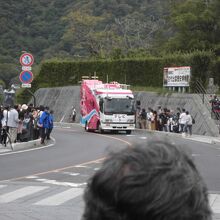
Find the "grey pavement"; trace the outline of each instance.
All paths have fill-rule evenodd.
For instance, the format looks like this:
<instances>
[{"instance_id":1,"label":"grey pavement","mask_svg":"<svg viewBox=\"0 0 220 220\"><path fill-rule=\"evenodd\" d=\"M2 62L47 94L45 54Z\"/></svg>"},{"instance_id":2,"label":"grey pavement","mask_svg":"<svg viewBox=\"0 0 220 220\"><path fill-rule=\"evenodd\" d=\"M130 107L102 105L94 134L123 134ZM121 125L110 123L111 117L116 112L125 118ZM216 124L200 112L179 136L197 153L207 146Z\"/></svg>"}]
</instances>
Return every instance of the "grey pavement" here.
<instances>
[{"instance_id":1,"label":"grey pavement","mask_svg":"<svg viewBox=\"0 0 220 220\"><path fill-rule=\"evenodd\" d=\"M177 136L191 140L200 142L212 144L215 148L220 150L220 137L214 137L197 135L193 135L190 137L183 137L179 134L168 133L167 131L166 135L173 135ZM219 194L215 192L210 192L209 197L210 201L210 205L213 211L214 215L214 220L220 220L220 194ZM41 143L40 145L40 141L38 138L38 140L14 144L14 151L37 148L42 147ZM1 145L0 146L0 155L5 155L3 154L11 153L12 151L9 147L5 147ZM80 209L82 209L81 205L79 208Z\"/></svg>"}]
</instances>

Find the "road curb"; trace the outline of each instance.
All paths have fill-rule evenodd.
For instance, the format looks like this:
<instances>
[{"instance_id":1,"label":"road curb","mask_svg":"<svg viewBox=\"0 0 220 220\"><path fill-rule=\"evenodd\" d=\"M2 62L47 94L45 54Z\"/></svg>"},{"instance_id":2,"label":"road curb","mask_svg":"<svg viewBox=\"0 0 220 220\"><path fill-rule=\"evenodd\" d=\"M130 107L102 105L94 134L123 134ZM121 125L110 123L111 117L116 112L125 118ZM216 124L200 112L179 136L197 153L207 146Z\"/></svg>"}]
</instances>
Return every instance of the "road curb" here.
<instances>
[{"instance_id":1,"label":"road curb","mask_svg":"<svg viewBox=\"0 0 220 220\"><path fill-rule=\"evenodd\" d=\"M33 140L26 142L15 143L13 147L14 149L14 151L22 150L26 149L35 148L42 146L41 142L40 144L40 139L36 139L38 140Z\"/></svg>"},{"instance_id":2,"label":"road curb","mask_svg":"<svg viewBox=\"0 0 220 220\"><path fill-rule=\"evenodd\" d=\"M197 135L193 135L190 137L183 137L182 134L178 133L167 132L161 131L140 129L136 128L135 131L140 132L147 132L148 134L152 133L153 134L162 134L167 136L176 137L188 140L196 141L205 143L214 144L212 145L216 144L220 144L220 138L216 137L207 136Z\"/></svg>"},{"instance_id":3,"label":"road curb","mask_svg":"<svg viewBox=\"0 0 220 220\"><path fill-rule=\"evenodd\" d=\"M21 142L13 144L13 151L11 148L7 147L8 148L2 147L0 149L0 154L3 154L13 152L17 152L22 150L35 149L36 149L52 145L54 145L56 142L54 138L51 138L51 141L47 141L45 144L41 144L40 141L40 139L28 141L29 142Z\"/></svg>"}]
</instances>

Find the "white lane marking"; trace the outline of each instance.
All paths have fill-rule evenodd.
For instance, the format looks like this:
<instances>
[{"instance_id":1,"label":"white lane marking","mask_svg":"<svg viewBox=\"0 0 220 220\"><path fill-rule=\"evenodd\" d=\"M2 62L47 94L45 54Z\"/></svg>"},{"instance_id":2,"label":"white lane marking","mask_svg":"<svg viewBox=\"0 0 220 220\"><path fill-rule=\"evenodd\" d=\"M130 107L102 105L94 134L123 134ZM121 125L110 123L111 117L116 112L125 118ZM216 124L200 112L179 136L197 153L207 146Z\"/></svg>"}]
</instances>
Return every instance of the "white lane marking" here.
<instances>
[{"instance_id":1,"label":"white lane marking","mask_svg":"<svg viewBox=\"0 0 220 220\"><path fill-rule=\"evenodd\" d=\"M83 187L87 185L87 184L86 182L82 183L78 183L66 182L60 182L55 180L43 179L36 179L36 181L42 182L42 183L55 185L62 186L78 187Z\"/></svg>"},{"instance_id":2,"label":"white lane marking","mask_svg":"<svg viewBox=\"0 0 220 220\"><path fill-rule=\"evenodd\" d=\"M84 189L78 188L73 188L68 190L67 190L63 192L57 194L46 198L42 200L35 203L35 205L39 205L52 206L57 206L62 204L83 194Z\"/></svg>"},{"instance_id":3,"label":"white lane marking","mask_svg":"<svg viewBox=\"0 0 220 220\"><path fill-rule=\"evenodd\" d=\"M0 156L9 155L14 154L18 154L26 152L39 150L42 149L51 147L55 146L55 143L53 143L45 146L34 148L24 150L18 151L11 151L7 153L1 153Z\"/></svg>"},{"instance_id":4,"label":"white lane marking","mask_svg":"<svg viewBox=\"0 0 220 220\"><path fill-rule=\"evenodd\" d=\"M27 176L26 179L34 179L38 178L38 176Z\"/></svg>"},{"instance_id":5,"label":"white lane marking","mask_svg":"<svg viewBox=\"0 0 220 220\"><path fill-rule=\"evenodd\" d=\"M209 200L210 206L212 206L217 198L218 194L209 194Z\"/></svg>"},{"instance_id":6,"label":"white lane marking","mask_svg":"<svg viewBox=\"0 0 220 220\"><path fill-rule=\"evenodd\" d=\"M100 168L94 168L94 171L96 171L100 170Z\"/></svg>"},{"instance_id":7,"label":"white lane marking","mask_svg":"<svg viewBox=\"0 0 220 220\"><path fill-rule=\"evenodd\" d=\"M7 186L8 185L0 185L0 188L3 188Z\"/></svg>"},{"instance_id":8,"label":"white lane marking","mask_svg":"<svg viewBox=\"0 0 220 220\"><path fill-rule=\"evenodd\" d=\"M200 154L192 154L192 157L202 156Z\"/></svg>"},{"instance_id":9,"label":"white lane marking","mask_svg":"<svg viewBox=\"0 0 220 220\"><path fill-rule=\"evenodd\" d=\"M0 195L0 203L8 203L16 200L23 197L33 194L48 188L49 187L35 186L27 186L29 187L25 187L14 191L9 193L7 193Z\"/></svg>"},{"instance_id":10,"label":"white lane marking","mask_svg":"<svg viewBox=\"0 0 220 220\"><path fill-rule=\"evenodd\" d=\"M218 214L220 214L220 195L218 194L209 194L209 202L212 209L213 213Z\"/></svg>"},{"instance_id":11,"label":"white lane marking","mask_svg":"<svg viewBox=\"0 0 220 220\"><path fill-rule=\"evenodd\" d=\"M80 173L76 173L66 172L61 172L64 174L72 176L76 176L80 175Z\"/></svg>"},{"instance_id":12,"label":"white lane marking","mask_svg":"<svg viewBox=\"0 0 220 220\"><path fill-rule=\"evenodd\" d=\"M88 166L78 165L74 167L81 168L89 168L87 169L91 168Z\"/></svg>"},{"instance_id":13,"label":"white lane marking","mask_svg":"<svg viewBox=\"0 0 220 220\"><path fill-rule=\"evenodd\" d=\"M138 137L141 139L147 139L147 137Z\"/></svg>"},{"instance_id":14,"label":"white lane marking","mask_svg":"<svg viewBox=\"0 0 220 220\"><path fill-rule=\"evenodd\" d=\"M66 114L64 114L60 121L60 123L64 121L63 120Z\"/></svg>"}]
</instances>

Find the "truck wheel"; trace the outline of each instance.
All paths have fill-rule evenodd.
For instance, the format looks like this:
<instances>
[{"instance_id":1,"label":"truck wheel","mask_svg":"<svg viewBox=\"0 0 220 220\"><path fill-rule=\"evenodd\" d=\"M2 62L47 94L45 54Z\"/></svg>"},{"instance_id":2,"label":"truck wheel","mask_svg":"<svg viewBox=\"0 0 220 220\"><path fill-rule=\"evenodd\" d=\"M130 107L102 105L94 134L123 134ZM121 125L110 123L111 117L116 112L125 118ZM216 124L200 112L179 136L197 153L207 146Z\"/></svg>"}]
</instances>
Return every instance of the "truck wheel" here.
<instances>
[{"instance_id":1,"label":"truck wheel","mask_svg":"<svg viewBox=\"0 0 220 220\"><path fill-rule=\"evenodd\" d=\"M97 127L98 127L97 131L98 129L99 133L103 134L104 132L103 128L102 130L100 124L99 122Z\"/></svg>"},{"instance_id":2,"label":"truck wheel","mask_svg":"<svg viewBox=\"0 0 220 220\"><path fill-rule=\"evenodd\" d=\"M85 124L85 129L88 133L90 131L87 121Z\"/></svg>"}]
</instances>

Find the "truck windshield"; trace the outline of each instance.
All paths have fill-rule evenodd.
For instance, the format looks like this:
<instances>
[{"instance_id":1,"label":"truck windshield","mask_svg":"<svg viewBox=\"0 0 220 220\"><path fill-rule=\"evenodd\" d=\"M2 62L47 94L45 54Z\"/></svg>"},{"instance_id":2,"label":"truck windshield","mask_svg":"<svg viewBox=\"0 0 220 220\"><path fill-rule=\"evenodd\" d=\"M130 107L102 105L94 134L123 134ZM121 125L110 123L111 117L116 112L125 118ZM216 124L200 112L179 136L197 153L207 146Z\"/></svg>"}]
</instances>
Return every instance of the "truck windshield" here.
<instances>
[{"instance_id":1,"label":"truck windshield","mask_svg":"<svg viewBox=\"0 0 220 220\"><path fill-rule=\"evenodd\" d=\"M105 99L104 102L104 113L107 114L134 114L134 101L133 99L123 98L125 99L119 98L113 98L111 99Z\"/></svg>"}]
</instances>

